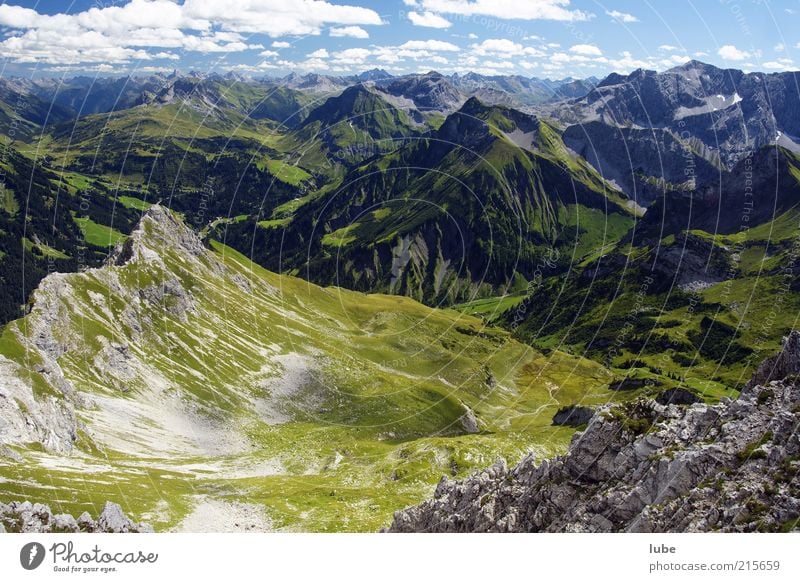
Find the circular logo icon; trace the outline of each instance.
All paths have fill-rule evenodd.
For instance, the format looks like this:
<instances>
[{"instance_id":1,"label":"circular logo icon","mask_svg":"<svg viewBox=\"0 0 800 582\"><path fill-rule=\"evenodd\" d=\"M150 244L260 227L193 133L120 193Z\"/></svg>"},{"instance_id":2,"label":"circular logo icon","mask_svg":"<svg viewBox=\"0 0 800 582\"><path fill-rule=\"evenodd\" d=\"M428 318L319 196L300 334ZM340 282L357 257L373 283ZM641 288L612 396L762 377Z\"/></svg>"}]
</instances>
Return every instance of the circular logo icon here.
<instances>
[{"instance_id":1,"label":"circular logo icon","mask_svg":"<svg viewBox=\"0 0 800 582\"><path fill-rule=\"evenodd\" d=\"M33 570L39 567L42 563L45 557L45 549L43 545L37 542L31 542L24 545L20 552L20 562L23 568L27 570Z\"/></svg>"}]
</instances>

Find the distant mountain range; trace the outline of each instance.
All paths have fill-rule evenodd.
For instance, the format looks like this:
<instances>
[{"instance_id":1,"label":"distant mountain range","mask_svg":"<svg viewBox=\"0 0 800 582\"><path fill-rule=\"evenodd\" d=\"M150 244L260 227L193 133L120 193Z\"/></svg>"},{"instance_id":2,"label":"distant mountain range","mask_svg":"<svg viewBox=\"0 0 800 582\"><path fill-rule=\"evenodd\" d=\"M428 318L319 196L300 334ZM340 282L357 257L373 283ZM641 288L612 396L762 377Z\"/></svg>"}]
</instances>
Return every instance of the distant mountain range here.
<instances>
[{"instance_id":1,"label":"distant mountain range","mask_svg":"<svg viewBox=\"0 0 800 582\"><path fill-rule=\"evenodd\" d=\"M0 495L4 503L34 497L76 516L124 490L123 508L136 522L152 520L157 529L193 528L202 515L246 514L252 527L329 531L379 529L398 508L421 501L443 474L462 478L501 454L517 458L533 448L548 457L560 452L600 405L615 400L592 430L649 432L653 396L677 423L665 438L676 439L683 416L669 399L711 404L736 395L764 357L776 352L800 311L800 117L796 73L742 73L693 61L665 72L643 71L597 79L546 81L516 76L418 74L395 77L380 69L345 77L311 74L249 80L234 74L168 74L142 78L0 79L0 396ZM493 520L484 523L483 497L466 496L471 481L453 485L437 501L398 516L394 529L424 529L441 504L467 500L468 516L486 530L503 529ZM743 403L780 416L789 386L774 390L763 386ZM768 521L754 519L754 529L797 528L796 503ZM728 469L739 467L739 453L758 448L743 437L730 444ZM572 523L580 524L597 499L582 491ZM28 506L19 502L2 522L16 531ZM494 484L519 474L499 466L478 484ZM606 442L636 451L644 440L625 437ZM768 465L791 479L790 455ZM765 438L773 420L741 425ZM681 449L689 456L706 447L703 434ZM709 488L693 482L684 490L707 501ZM702 408L736 416L740 405ZM561 506L541 528L557 527ZM538 481L561 491L563 478ZM517 510L504 491L497 505ZM628 528L628 517L616 521L604 529ZM734 490L741 482L735 476L721 485ZM526 464L523 477L544 471ZM231 496L253 501L231 505Z\"/></svg>"},{"instance_id":2,"label":"distant mountain range","mask_svg":"<svg viewBox=\"0 0 800 582\"><path fill-rule=\"evenodd\" d=\"M205 224L214 221L238 245L272 268L302 273L318 282L408 294L427 302L466 300L527 284L548 249L575 247L580 257L597 245L615 243L650 204L682 210L667 215L680 224L692 193L735 188L736 162L766 146L797 152L799 93L795 73L742 73L692 61L663 73L642 70L596 79L551 81L519 76L445 75L433 72L395 77L379 68L350 77L295 73L281 78L246 79L236 74L159 74L148 77L48 79L5 79L0 82L0 126L7 132L13 122L15 143L47 155L42 167L77 192L88 186L102 196L91 196L87 218L109 216L102 201L110 193L164 200ZM737 217L708 216L701 228L736 223ZM205 187L213 190L200 215L195 198ZM20 158L7 159L8 170L22 180L31 170L15 171ZM602 211L603 233L598 238L596 211ZM550 268L563 268L564 254Z\"/></svg>"}]
</instances>

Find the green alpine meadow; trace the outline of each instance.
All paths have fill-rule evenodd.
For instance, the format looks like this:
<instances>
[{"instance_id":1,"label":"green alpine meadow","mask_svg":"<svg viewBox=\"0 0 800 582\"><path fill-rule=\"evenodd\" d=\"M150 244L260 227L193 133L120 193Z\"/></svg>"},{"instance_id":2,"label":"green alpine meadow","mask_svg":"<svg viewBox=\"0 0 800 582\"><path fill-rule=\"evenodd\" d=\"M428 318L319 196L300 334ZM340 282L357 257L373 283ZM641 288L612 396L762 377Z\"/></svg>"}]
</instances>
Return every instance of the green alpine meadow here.
<instances>
[{"instance_id":1,"label":"green alpine meadow","mask_svg":"<svg viewBox=\"0 0 800 582\"><path fill-rule=\"evenodd\" d=\"M0 5L0 381L0 532L788 532L800 529L800 80L785 45L773 55L728 44L690 51L659 42L650 58L635 54L617 39L624 27L648 26L646 18L579 2L394 2L397 14L331 0L238 3L144 0L95 5L85 0L68 9L25 3ZM542 30L501 39L478 20L537 24ZM598 39L577 30L600 29Z\"/></svg>"}]
</instances>

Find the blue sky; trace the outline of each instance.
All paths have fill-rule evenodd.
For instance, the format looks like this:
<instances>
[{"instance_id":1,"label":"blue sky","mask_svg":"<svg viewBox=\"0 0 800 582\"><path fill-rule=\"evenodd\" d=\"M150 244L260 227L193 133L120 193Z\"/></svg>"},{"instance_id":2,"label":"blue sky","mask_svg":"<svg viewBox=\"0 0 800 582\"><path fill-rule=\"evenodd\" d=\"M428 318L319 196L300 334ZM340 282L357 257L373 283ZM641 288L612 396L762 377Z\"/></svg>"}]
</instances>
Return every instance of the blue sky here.
<instances>
[{"instance_id":1,"label":"blue sky","mask_svg":"<svg viewBox=\"0 0 800 582\"><path fill-rule=\"evenodd\" d=\"M800 69L800 0L591 1L587 0L417 0L366 1L358 0L96 0L36 2L13 1L0 3L0 76L33 75L149 73L166 69L236 71L248 75L282 75L291 71L348 74L379 66L394 74L436 69L444 73L474 71L487 74L516 74L550 78L603 76L613 71L625 73L640 67L664 70L693 58L721 66L768 71Z\"/></svg>"}]
</instances>

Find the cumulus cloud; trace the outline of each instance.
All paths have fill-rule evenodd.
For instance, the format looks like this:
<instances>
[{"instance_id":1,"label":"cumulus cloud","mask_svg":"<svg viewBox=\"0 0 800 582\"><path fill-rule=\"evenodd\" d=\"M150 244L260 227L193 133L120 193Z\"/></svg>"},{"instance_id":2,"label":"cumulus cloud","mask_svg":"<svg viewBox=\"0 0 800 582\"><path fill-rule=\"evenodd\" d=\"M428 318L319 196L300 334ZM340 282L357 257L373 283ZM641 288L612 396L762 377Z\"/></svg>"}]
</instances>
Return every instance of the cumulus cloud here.
<instances>
[{"instance_id":1,"label":"cumulus cloud","mask_svg":"<svg viewBox=\"0 0 800 582\"><path fill-rule=\"evenodd\" d=\"M291 43L284 41L275 41L270 45L274 48L289 48L291 47Z\"/></svg>"},{"instance_id":2,"label":"cumulus cloud","mask_svg":"<svg viewBox=\"0 0 800 582\"><path fill-rule=\"evenodd\" d=\"M449 28L452 24L451 22L440 16L430 11L420 13L416 12L410 12L408 15L409 20L416 26L443 29Z\"/></svg>"},{"instance_id":3,"label":"cumulus cloud","mask_svg":"<svg viewBox=\"0 0 800 582\"><path fill-rule=\"evenodd\" d=\"M345 27L334 27L330 29L329 33L331 37L347 37L361 39L365 39L369 38L368 32L364 29L358 26L349 26Z\"/></svg>"},{"instance_id":4,"label":"cumulus cloud","mask_svg":"<svg viewBox=\"0 0 800 582\"><path fill-rule=\"evenodd\" d=\"M372 53L371 49L359 48L350 48L334 53L331 61L333 64L344 65L362 65Z\"/></svg>"},{"instance_id":5,"label":"cumulus cloud","mask_svg":"<svg viewBox=\"0 0 800 582\"><path fill-rule=\"evenodd\" d=\"M745 51L739 49L733 45L724 45L716 52L719 56L726 60L735 61L743 61L747 59L751 56L749 52Z\"/></svg>"},{"instance_id":6,"label":"cumulus cloud","mask_svg":"<svg viewBox=\"0 0 800 582\"><path fill-rule=\"evenodd\" d=\"M610 11L606 11L606 15L610 16L614 20L625 23L634 23L639 21L637 17L631 14L615 10Z\"/></svg>"},{"instance_id":7,"label":"cumulus cloud","mask_svg":"<svg viewBox=\"0 0 800 582\"><path fill-rule=\"evenodd\" d=\"M602 56L602 51L596 46L588 44L578 44L573 46L569 49L571 53L582 55L591 56Z\"/></svg>"},{"instance_id":8,"label":"cumulus cloud","mask_svg":"<svg viewBox=\"0 0 800 582\"><path fill-rule=\"evenodd\" d=\"M494 0L418 0L409 5L439 14L451 14L463 16L481 16L504 19L576 21L584 21L590 19L592 15L584 11L568 9L571 0L528 0L524 2L514 2Z\"/></svg>"},{"instance_id":9,"label":"cumulus cloud","mask_svg":"<svg viewBox=\"0 0 800 582\"><path fill-rule=\"evenodd\" d=\"M623 73L627 73L637 69L652 69L656 68L653 62L636 58L628 51L623 51L618 59L610 59L608 62L613 70Z\"/></svg>"},{"instance_id":10,"label":"cumulus cloud","mask_svg":"<svg viewBox=\"0 0 800 582\"><path fill-rule=\"evenodd\" d=\"M368 48L359 47L330 52L323 48L308 54L306 62L292 63L287 68L311 70L349 71L356 67L382 66L391 65L398 66L405 61L410 60L422 62L428 64L449 65L450 61L445 55L454 53L462 50L457 46L448 42L436 40L412 40L399 45L380 46L374 45Z\"/></svg>"},{"instance_id":11,"label":"cumulus cloud","mask_svg":"<svg viewBox=\"0 0 800 582\"><path fill-rule=\"evenodd\" d=\"M326 0L232 0L223 3L204 0L186 0L182 3L166 0L131 0L121 5L97 6L75 13L42 14L33 9L5 4L0 5L0 26L11 30L0 43L0 57L23 63L77 64L84 63L118 63L162 58L148 49L176 49L206 53L239 51L263 48L260 44L247 43L247 35L263 34L274 38L289 35L318 35L325 27L358 28L361 39L366 32L358 25L379 25L383 23L377 12L367 8L334 3Z\"/></svg>"},{"instance_id":12,"label":"cumulus cloud","mask_svg":"<svg viewBox=\"0 0 800 582\"><path fill-rule=\"evenodd\" d=\"M495 55L518 56L526 55L531 56L544 56L543 52L537 48L524 46L508 39L487 39L480 43L471 46L472 53L479 56Z\"/></svg>"},{"instance_id":13,"label":"cumulus cloud","mask_svg":"<svg viewBox=\"0 0 800 582\"><path fill-rule=\"evenodd\" d=\"M414 40L412 41L408 41L397 48L401 49L439 51L456 51L460 50L458 46L448 42L435 40L419 41L421 40Z\"/></svg>"},{"instance_id":14,"label":"cumulus cloud","mask_svg":"<svg viewBox=\"0 0 800 582\"><path fill-rule=\"evenodd\" d=\"M791 59L787 58L780 58L773 61L764 62L761 66L765 69L779 71L790 71L797 70L797 66L795 64Z\"/></svg>"}]
</instances>

